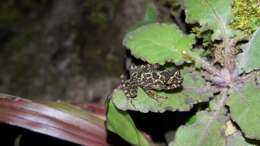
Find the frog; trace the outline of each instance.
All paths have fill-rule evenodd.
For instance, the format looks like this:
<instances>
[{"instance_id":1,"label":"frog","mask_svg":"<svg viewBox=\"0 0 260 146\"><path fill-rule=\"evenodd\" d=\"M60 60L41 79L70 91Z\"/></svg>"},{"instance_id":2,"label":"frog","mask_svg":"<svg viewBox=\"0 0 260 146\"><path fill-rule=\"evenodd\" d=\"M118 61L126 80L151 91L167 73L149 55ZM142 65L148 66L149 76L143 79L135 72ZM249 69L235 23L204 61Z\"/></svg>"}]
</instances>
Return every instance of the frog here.
<instances>
[{"instance_id":1,"label":"frog","mask_svg":"<svg viewBox=\"0 0 260 146\"><path fill-rule=\"evenodd\" d=\"M148 96L153 98L155 99L164 98L166 97L159 96L156 91L168 90L172 90L178 88L182 86L183 78L182 78L179 70L175 68L165 69L161 69L160 70L161 66L157 64L144 64L142 65L131 65L129 68L129 78L127 79L123 78L121 82L121 88L127 98L132 99L136 97L137 95L138 87L141 87Z\"/></svg>"}]
</instances>

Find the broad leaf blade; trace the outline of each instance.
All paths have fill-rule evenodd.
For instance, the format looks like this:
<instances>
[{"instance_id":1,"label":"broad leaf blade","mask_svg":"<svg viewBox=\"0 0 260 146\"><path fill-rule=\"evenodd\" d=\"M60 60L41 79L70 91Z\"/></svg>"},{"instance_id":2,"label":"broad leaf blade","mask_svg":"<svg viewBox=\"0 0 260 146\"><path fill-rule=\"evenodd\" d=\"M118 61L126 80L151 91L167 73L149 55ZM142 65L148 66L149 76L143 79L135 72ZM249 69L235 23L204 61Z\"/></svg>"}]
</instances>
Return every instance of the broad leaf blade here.
<instances>
[{"instance_id":1,"label":"broad leaf blade","mask_svg":"<svg viewBox=\"0 0 260 146\"><path fill-rule=\"evenodd\" d=\"M233 120L237 123L247 138L256 139L260 140L260 111L259 113L260 107L259 105L260 101L260 90L252 80L251 82L247 83L237 91L232 92L227 103L230 108L231 116Z\"/></svg>"},{"instance_id":2,"label":"broad leaf blade","mask_svg":"<svg viewBox=\"0 0 260 146\"><path fill-rule=\"evenodd\" d=\"M149 2L147 5L146 12L144 18L144 20L142 21L147 22L155 22L157 19L157 12L158 14L156 6L154 5L153 1Z\"/></svg>"},{"instance_id":3,"label":"broad leaf blade","mask_svg":"<svg viewBox=\"0 0 260 146\"><path fill-rule=\"evenodd\" d=\"M108 105L107 125L108 130L109 130L117 134L130 143L137 146L149 146L149 143L142 133L136 128L134 123L129 114L125 111L121 111L114 106L112 102L109 102Z\"/></svg>"},{"instance_id":4,"label":"broad leaf blade","mask_svg":"<svg viewBox=\"0 0 260 146\"><path fill-rule=\"evenodd\" d=\"M254 146L254 145L247 143L244 138L240 132L237 132L233 134L229 136L228 135L227 142L226 146Z\"/></svg>"},{"instance_id":5,"label":"broad leaf blade","mask_svg":"<svg viewBox=\"0 0 260 146\"><path fill-rule=\"evenodd\" d=\"M32 101L8 95L0 94L0 121L8 124L21 127L40 133L51 136L68 141L82 145L89 146L108 146L106 139L106 133L104 125L104 120L97 117L88 112L79 109L72 106L67 106L64 104L58 108L53 108L45 105L32 102ZM70 112L66 112L65 113L66 109L70 109ZM55 107L60 105L59 104L55 104Z\"/></svg>"},{"instance_id":6,"label":"broad leaf blade","mask_svg":"<svg viewBox=\"0 0 260 146\"><path fill-rule=\"evenodd\" d=\"M113 102L119 109L124 110L129 110L127 109L143 112L145 113L150 111L153 112L163 112L167 110L172 111L186 111L190 110L193 105L200 102L207 101L209 100L209 97L211 97L213 93L212 92L207 86L206 82L203 80L197 72L191 71L187 69L186 69L182 71L182 75L184 79L183 86L183 90L179 92L178 90L173 92L156 92L161 96L165 97L167 98L163 98L155 99L151 97L150 97L144 92L142 88L139 88L137 97L131 99L127 99L127 98L122 91L118 89L114 91L113 97L112 100Z\"/></svg>"},{"instance_id":7,"label":"broad leaf blade","mask_svg":"<svg viewBox=\"0 0 260 146\"><path fill-rule=\"evenodd\" d=\"M145 14L143 20L130 27L127 32L128 33L129 33L135 30L140 27L148 24L155 23L157 20L157 16L158 14L157 9L153 1L149 1L147 5Z\"/></svg>"},{"instance_id":8,"label":"broad leaf blade","mask_svg":"<svg viewBox=\"0 0 260 146\"><path fill-rule=\"evenodd\" d=\"M254 34L249 42L243 50L243 52L242 53L238 55L238 61L237 66L238 68L240 73L245 72L249 72L255 69L260 69L260 34L260 28L258 28L256 32Z\"/></svg>"},{"instance_id":9,"label":"broad leaf blade","mask_svg":"<svg viewBox=\"0 0 260 146\"><path fill-rule=\"evenodd\" d=\"M231 36L231 31L228 26L228 25L232 19L232 10L231 8L232 4L232 0L184 0L184 2L186 10L186 21L190 23L199 23L202 27L202 29L210 29L214 31L212 38L213 40Z\"/></svg>"},{"instance_id":10,"label":"broad leaf blade","mask_svg":"<svg viewBox=\"0 0 260 146\"><path fill-rule=\"evenodd\" d=\"M200 112L192 118L193 122L184 126L182 126L178 129L175 137L175 141L170 143L170 146L225 146L225 135L223 134L225 122L225 118L221 116L220 116L216 119L211 119L215 116L211 113L205 112Z\"/></svg>"},{"instance_id":11,"label":"broad leaf blade","mask_svg":"<svg viewBox=\"0 0 260 146\"><path fill-rule=\"evenodd\" d=\"M142 26L133 31L129 32L125 37L123 41L123 45L130 49L132 54L136 57L148 62L152 64L156 64L157 63L162 65L168 62L173 62L177 64L182 64L185 60L182 54L186 51L190 51L195 40L193 36L188 36L183 34L176 25L172 24L165 24L153 23L155 24L150 24Z\"/></svg>"}]
</instances>

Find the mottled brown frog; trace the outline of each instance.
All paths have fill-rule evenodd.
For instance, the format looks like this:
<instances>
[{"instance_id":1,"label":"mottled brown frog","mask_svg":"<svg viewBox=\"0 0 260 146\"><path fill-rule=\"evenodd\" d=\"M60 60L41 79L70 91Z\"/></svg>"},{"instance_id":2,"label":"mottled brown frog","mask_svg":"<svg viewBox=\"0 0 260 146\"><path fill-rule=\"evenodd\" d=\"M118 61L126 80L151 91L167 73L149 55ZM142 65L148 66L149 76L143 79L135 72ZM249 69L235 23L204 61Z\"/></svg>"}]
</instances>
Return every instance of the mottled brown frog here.
<instances>
[{"instance_id":1,"label":"mottled brown frog","mask_svg":"<svg viewBox=\"0 0 260 146\"><path fill-rule=\"evenodd\" d=\"M171 90L177 88L181 86L183 80L178 69L167 69L161 70L159 65L154 65L148 64L144 65L141 65L137 66L135 65L131 65L129 69L129 79L123 79L122 81L121 88L125 94L128 98L134 98L138 95L137 94L138 87L141 87L146 93L148 95L153 98L157 99L158 98L163 98L156 94L156 91L165 90Z\"/></svg>"}]
</instances>

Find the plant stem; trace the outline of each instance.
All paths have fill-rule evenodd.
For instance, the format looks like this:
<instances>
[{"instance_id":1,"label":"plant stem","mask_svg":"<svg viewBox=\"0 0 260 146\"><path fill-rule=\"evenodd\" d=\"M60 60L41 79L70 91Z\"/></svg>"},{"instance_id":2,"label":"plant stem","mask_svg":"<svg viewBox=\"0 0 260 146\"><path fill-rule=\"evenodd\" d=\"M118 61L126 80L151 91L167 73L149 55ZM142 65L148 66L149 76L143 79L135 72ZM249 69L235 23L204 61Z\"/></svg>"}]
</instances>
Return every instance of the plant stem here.
<instances>
[{"instance_id":1,"label":"plant stem","mask_svg":"<svg viewBox=\"0 0 260 146\"><path fill-rule=\"evenodd\" d=\"M201 136L200 134L200 139L197 141L199 142L198 145L201 145L202 141L204 140L207 135L205 134L209 133L206 131L210 131L212 124L219 116L221 112L221 110L225 107L225 103L228 97L228 89L223 89L221 93L220 94L221 98L220 96L220 99L217 104L215 109L214 110L214 111L211 116L208 122L207 121L207 125L205 125L204 130L203 129Z\"/></svg>"},{"instance_id":2,"label":"plant stem","mask_svg":"<svg viewBox=\"0 0 260 146\"><path fill-rule=\"evenodd\" d=\"M234 47L233 43L234 44L233 40L229 40L229 38L226 38L222 41L224 41L224 67L228 69L230 71L231 71L235 68L235 64L234 59L235 61L235 55L233 55L232 50L233 45Z\"/></svg>"},{"instance_id":3,"label":"plant stem","mask_svg":"<svg viewBox=\"0 0 260 146\"><path fill-rule=\"evenodd\" d=\"M253 80L258 77L260 77L260 70L255 70L257 71L253 71L240 77L239 80L240 81L244 82L249 80Z\"/></svg>"},{"instance_id":4,"label":"plant stem","mask_svg":"<svg viewBox=\"0 0 260 146\"><path fill-rule=\"evenodd\" d=\"M223 42L224 46L224 67L228 69L231 73L232 72L235 70L236 64L236 55L237 55L236 51L237 51L235 47L237 42L241 40L246 39L246 36L244 35L239 35L241 36L237 36L231 39L229 38L224 38Z\"/></svg>"},{"instance_id":5,"label":"plant stem","mask_svg":"<svg viewBox=\"0 0 260 146\"><path fill-rule=\"evenodd\" d=\"M208 72L214 75L219 75L219 70L216 68L211 64L207 61L203 59L199 56L196 54L192 52L186 52L185 55L186 55L194 61L196 62L194 63L200 64L202 68L206 70Z\"/></svg>"},{"instance_id":6,"label":"plant stem","mask_svg":"<svg viewBox=\"0 0 260 146\"><path fill-rule=\"evenodd\" d=\"M214 86L209 86L197 88L193 87L187 87L186 85L185 89L190 90L195 90L193 91L199 94L210 93L210 92L215 93L221 92L223 90Z\"/></svg>"}]
</instances>

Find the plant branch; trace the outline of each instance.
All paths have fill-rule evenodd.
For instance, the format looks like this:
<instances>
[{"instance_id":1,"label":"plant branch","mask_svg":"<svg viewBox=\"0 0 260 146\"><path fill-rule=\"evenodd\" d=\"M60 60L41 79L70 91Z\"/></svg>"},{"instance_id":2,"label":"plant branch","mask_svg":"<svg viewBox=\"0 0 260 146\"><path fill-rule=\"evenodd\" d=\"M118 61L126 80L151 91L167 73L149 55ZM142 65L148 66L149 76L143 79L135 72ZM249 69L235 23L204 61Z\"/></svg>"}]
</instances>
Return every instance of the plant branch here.
<instances>
[{"instance_id":1,"label":"plant branch","mask_svg":"<svg viewBox=\"0 0 260 146\"><path fill-rule=\"evenodd\" d=\"M225 38L229 40L227 41L224 40L223 45L224 43L224 67L228 69L228 70L232 72L233 71L234 71L236 63L236 56L238 52L238 51L235 47L237 42L243 39L245 39L246 36L242 35L235 37L231 39L227 38Z\"/></svg>"},{"instance_id":2,"label":"plant branch","mask_svg":"<svg viewBox=\"0 0 260 146\"><path fill-rule=\"evenodd\" d=\"M203 94L212 92L213 93L217 93L221 91L222 91L222 90L214 86L209 86L201 87L197 88L199 87L193 87L195 86L191 87L188 86L188 88L186 85L185 89L189 90L193 90L195 92L199 94Z\"/></svg>"},{"instance_id":3,"label":"plant branch","mask_svg":"<svg viewBox=\"0 0 260 146\"><path fill-rule=\"evenodd\" d=\"M199 140L198 139L199 144L197 145L201 145L201 144L205 137L208 132L206 131L210 131L210 129L212 125L213 122L217 120L215 119L217 119L219 115L221 110L224 108L226 100L227 100L228 96L228 89L223 89L220 95L221 97L218 103L217 104L216 109L215 107L214 111L209 120L207 123L207 125L205 125L204 130L203 129L202 134Z\"/></svg>"},{"instance_id":4,"label":"plant branch","mask_svg":"<svg viewBox=\"0 0 260 146\"><path fill-rule=\"evenodd\" d=\"M196 54L192 52L185 52L187 53L183 53L186 55L196 63L200 65L202 65L200 66L208 72L214 75L219 75L219 70L216 68L211 64L207 61L203 59L199 56Z\"/></svg>"},{"instance_id":5,"label":"plant branch","mask_svg":"<svg viewBox=\"0 0 260 146\"><path fill-rule=\"evenodd\" d=\"M226 43L224 41L224 67L228 69L229 71L233 70L235 66L234 66L235 64L234 59L235 61L235 57L232 52L232 48L234 45L234 43L232 39L231 41L230 41Z\"/></svg>"},{"instance_id":6,"label":"plant branch","mask_svg":"<svg viewBox=\"0 0 260 146\"><path fill-rule=\"evenodd\" d=\"M260 77L260 70L256 70L254 71L253 71L238 78L240 79L237 80L244 82L249 80L253 80L258 77Z\"/></svg>"},{"instance_id":7,"label":"plant branch","mask_svg":"<svg viewBox=\"0 0 260 146\"><path fill-rule=\"evenodd\" d=\"M228 95L228 89L223 89L220 95L221 95L220 101L218 103L216 107L215 111L213 115L218 115L220 110L224 108L225 104L226 99L227 101Z\"/></svg>"},{"instance_id":8,"label":"plant branch","mask_svg":"<svg viewBox=\"0 0 260 146\"><path fill-rule=\"evenodd\" d=\"M208 0L203 0L204 2L205 3L201 2L202 5L206 5L205 6L210 8L215 16L214 19L215 17L217 24L218 22L220 29L221 27L222 35L223 33L224 45L227 41L228 43L227 30L226 25L224 20L223 20L221 16L220 17L214 7L210 4Z\"/></svg>"},{"instance_id":9,"label":"plant branch","mask_svg":"<svg viewBox=\"0 0 260 146\"><path fill-rule=\"evenodd\" d=\"M181 31L182 29L185 33L187 30L181 19L181 15L182 9L176 10L172 9L171 8L170 13L174 18L177 24L181 29Z\"/></svg>"}]
</instances>

